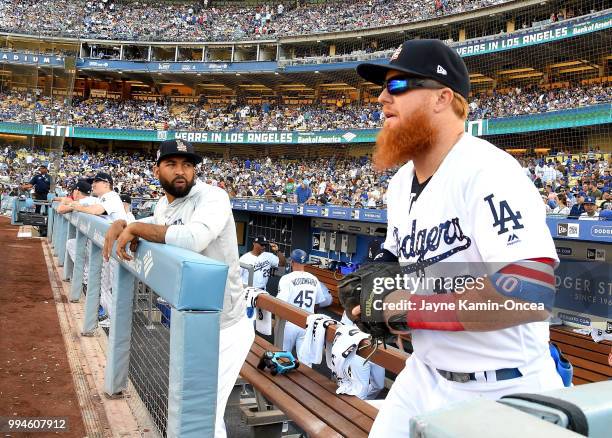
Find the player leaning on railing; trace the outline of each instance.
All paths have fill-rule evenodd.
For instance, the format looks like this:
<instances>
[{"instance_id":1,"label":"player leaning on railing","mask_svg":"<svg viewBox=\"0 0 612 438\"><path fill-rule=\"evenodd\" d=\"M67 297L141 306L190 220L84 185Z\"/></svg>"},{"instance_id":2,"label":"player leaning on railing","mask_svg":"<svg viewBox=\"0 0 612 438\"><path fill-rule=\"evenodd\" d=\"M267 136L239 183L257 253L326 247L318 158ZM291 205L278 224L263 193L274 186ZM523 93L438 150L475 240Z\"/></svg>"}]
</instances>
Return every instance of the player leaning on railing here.
<instances>
[{"instance_id":1,"label":"player leaning on railing","mask_svg":"<svg viewBox=\"0 0 612 438\"><path fill-rule=\"evenodd\" d=\"M545 212L538 192L515 159L486 141L463 132L470 84L467 68L458 54L438 40L413 40L405 43L392 55L389 65L361 64L357 71L364 79L384 86L379 99L386 117L373 157L380 170L402 164L388 187L388 226L384 249L377 260L388 264L367 266L345 278L340 286L341 302L363 328L377 335L411 332L414 352L397 378L374 423L370 437L409 436L409 421L398 421L442 407L450 403L481 396L493 399L515 392L537 392L561 387L562 383L549 352L548 318L554 295L554 268L558 261L554 245L545 221Z\"/></svg>"},{"instance_id":2,"label":"player leaning on railing","mask_svg":"<svg viewBox=\"0 0 612 438\"><path fill-rule=\"evenodd\" d=\"M195 166L203 160L194 152L193 145L178 139L161 143L153 173L160 182L166 194L157 204L153 216L139 220L128 225L125 221L115 221L107 232L103 252L105 259L109 259L114 244L117 240L116 255L123 260L132 260L126 248L128 244L132 252L136 250L139 239L172 245L198 252L207 257L227 264L229 268L220 323L218 380L216 412L215 437L226 437L226 432L223 417L226 403L254 339L254 328L246 317L245 304L238 260L238 248L235 224L228 195L222 189L197 181ZM206 293L195 289L193 293Z\"/></svg>"}]
</instances>

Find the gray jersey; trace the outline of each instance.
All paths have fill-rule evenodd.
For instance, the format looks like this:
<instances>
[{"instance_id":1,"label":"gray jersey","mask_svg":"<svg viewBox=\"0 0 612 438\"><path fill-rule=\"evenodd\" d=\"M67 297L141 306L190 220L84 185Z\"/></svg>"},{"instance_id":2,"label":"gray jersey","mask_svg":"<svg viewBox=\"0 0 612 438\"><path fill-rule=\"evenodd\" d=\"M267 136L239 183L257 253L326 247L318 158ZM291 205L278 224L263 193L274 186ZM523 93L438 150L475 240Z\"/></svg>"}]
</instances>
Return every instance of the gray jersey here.
<instances>
[{"instance_id":1,"label":"gray jersey","mask_svg":"<svg viewBox=\"0 0 612 438\"><path fill-rule=\"evenodd\" d=\"M170 205L164 196L157 204L153 217L142 220L142 222L169 226L165 238L166 243L197 252L207 257L224 263L229 266L220 325L221 329L231 326L240 320L245 314L245 307L238 258L238 248L235 224L228 195L223 189L197 182L186 197L175 199Z\"/></svg>"}]
</instances>

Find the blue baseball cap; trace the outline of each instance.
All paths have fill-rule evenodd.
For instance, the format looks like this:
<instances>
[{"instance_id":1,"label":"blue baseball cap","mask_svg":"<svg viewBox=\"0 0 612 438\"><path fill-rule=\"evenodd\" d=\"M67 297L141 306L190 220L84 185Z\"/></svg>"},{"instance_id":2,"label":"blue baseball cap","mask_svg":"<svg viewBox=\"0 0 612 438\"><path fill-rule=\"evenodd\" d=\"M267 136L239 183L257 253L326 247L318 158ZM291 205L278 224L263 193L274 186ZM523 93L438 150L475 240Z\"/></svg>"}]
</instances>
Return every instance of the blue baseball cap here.
<instances>
[{"instance_id":1,"label":"blue baseball cap","mask_svg":"<svg viewBox=\"0 0 612 438\"><path fill-rule=\"evenodd\" d=\"M590 196L586 196L584 202L582 203L587 204L595 204L595 198Z\"/></svg>"},{"instance_id":2,"label":"blue baseball cap","mask_svg":"<svg viewBox=\"0 0 612 438\"><path fill-rule=\"evenodd\" d=\"M291 260L297 263L304 264L307 262L308 258L308 254L304 251L300 249L296 249L292 251L291 256Z\"/></svg>"}]
</instances>

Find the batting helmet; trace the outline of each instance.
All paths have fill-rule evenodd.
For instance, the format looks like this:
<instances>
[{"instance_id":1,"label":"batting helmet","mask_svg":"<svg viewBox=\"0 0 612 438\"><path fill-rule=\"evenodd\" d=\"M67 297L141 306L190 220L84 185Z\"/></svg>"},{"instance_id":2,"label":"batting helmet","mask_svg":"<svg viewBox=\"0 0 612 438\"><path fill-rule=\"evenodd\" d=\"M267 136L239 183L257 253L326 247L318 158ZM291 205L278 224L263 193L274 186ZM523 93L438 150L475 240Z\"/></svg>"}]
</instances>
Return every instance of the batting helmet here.
<instances>
[{"instance_id":1,"label":"batting helmet","mask_svg":"<svg viewBox=\"0 0 612 438\"><path fill-rule=\"evenodd\" d=\"M291 258L294 262L302 264L306 263L308 259L308 254L304 251L300 249L294 249L291 254Z\"/></svg>"}]
</instances>

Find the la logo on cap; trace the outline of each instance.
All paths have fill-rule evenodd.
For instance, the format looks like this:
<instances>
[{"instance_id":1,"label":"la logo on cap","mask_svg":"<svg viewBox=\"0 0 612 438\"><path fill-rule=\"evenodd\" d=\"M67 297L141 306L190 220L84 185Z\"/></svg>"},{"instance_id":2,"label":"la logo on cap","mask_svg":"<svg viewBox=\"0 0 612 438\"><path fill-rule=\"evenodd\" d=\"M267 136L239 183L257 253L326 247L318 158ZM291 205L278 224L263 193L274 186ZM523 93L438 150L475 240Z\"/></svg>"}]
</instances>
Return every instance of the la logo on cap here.
<instances>
[{"instance_id":1,"label":"la logo on cap","mask_svg":"<svg viewBox=\"0 0 612 438\"><path fill-rule=\"evenodd\" d=\"M187 152L187 148L186 144L181 141L183 140L178 139L176 140L177 146L177 150L181 152Z\"/></svg>"},{"instance_id":2,"label":"la logo on cap","mask_svg":"<svg viewBox=\"0 0 612 438\"><path fill-rule=\"evenodd\" d=\"M399 56L402 50L402 46L399 46L394 52L389 60L392 61L396 60Z\"/></svg>"}]
</instances>

